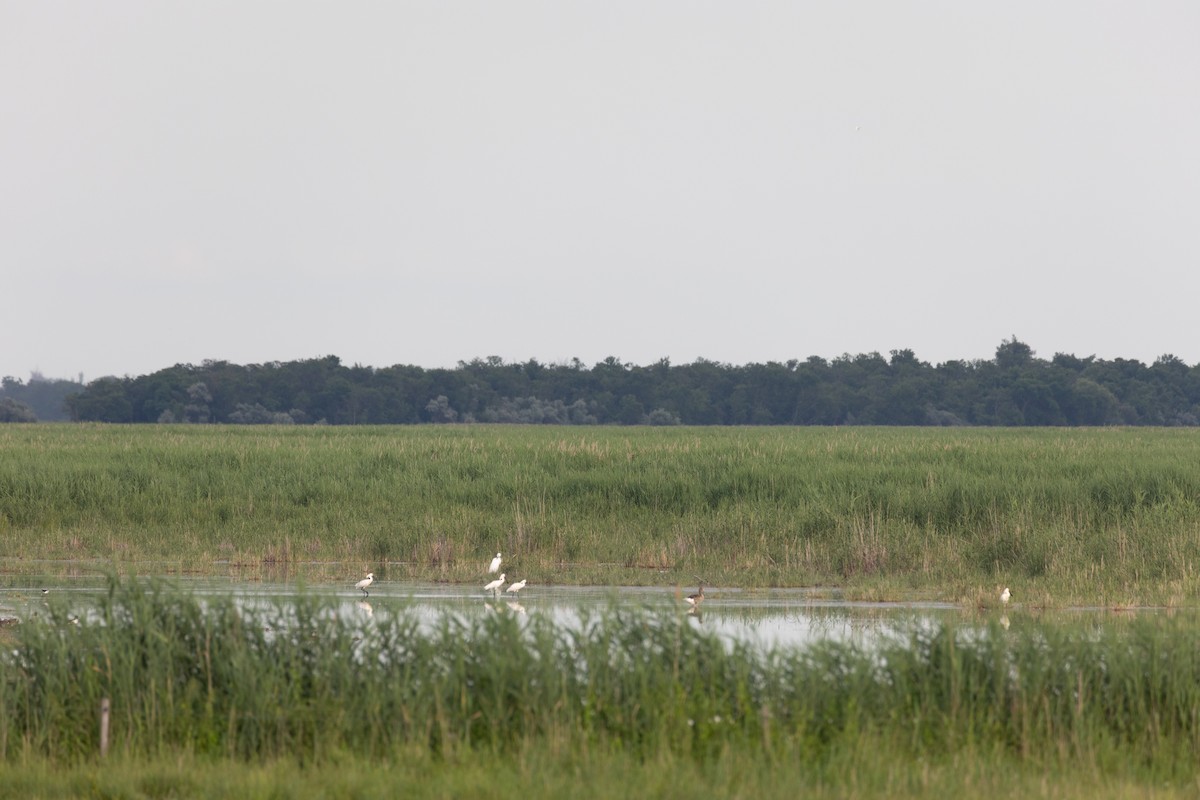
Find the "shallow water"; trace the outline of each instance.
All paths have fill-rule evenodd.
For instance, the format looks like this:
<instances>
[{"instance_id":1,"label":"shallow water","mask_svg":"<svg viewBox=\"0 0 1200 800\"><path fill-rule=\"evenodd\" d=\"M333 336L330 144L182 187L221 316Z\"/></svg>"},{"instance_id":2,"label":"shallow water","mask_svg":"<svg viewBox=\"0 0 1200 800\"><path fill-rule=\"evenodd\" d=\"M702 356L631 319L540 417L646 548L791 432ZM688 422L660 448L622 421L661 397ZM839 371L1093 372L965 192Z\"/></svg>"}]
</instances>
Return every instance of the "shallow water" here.
<instances>
[{"instance_id":1,"label":"shallow water","mask_svg":"<svg viewBox=\"0 0 1200 800\"><path fill-rule=\"evenodd\" d=\"M370 588L366 597L349 583L304 583L293 580L246 580L235 577L171 577L166 580L200 597L231 597L247 608L285 607L302 593L332 599L337 614L367 621L399 613L414 613L421 622L433 622L448 612L467 619L482 614L546 615L558 624L575 625L585 615L616 606L678 613L691 623L730 639L765 646L796 646L823 640L852 641L867 644L904 635L946 621L983 626L993 618L1004 624L1036 624L1047 615L1015 604L1007 609L977 610L936 602L890 603L847 601L828 590L794 589L745 590L733 587L705 587L706 599L698 610L690 610L681 595L695 588L627 587L528 586L516 596L503 592L494 596L478 587L454 584L378 581ZM48 578L9 575L0 577L0 620L28 620L43 614L51 597L64 597L74 613L85 615L106 588L106 578L96 575ZM1107 619L1113 615L1098 609L1076 609L1054 612Z\"/></svg>"}]
</instances>

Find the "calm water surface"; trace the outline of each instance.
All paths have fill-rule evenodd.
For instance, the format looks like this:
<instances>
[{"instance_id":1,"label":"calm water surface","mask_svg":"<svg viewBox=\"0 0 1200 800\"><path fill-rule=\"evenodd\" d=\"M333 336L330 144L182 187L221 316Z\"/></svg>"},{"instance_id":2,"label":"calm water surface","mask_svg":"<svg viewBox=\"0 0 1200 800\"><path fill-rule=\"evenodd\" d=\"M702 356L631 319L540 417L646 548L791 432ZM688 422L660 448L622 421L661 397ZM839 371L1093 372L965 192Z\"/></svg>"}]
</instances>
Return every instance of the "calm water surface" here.
<instances>
[{"instance_id":1,"label":"calm water surface","mask_svg":"<svg viewBox=\"0 0 1200 800\"><path fill-rule=\"evenodd\" d=\"M706 598L698 613L690 613L681 596L696 588L542 586L530 583L516 598L503 592L497 597L474 586L377 580L367 598L353 588L351 580L341 584L301 583L294 581L249 581L232 577L172 577L167 580L202 598L231 597L249 609L285 606L303 593L333 600L334 613L367 622L399 613L415 614L420 621L433 622L448 612L466 619L485 614L506 614L525 618L543 614L559 624L576 625L582 616L615 607L623 607L680 613L691 623L727 638L763 645L797 646L825 639L871 643L945 621L983 625L994 618L1005 624L1036 624L1044 615L1016 604L1004 611L968 609L951 604L927 602L885 603L845 601L832 592L800 589L745 590L734 587L706 587ZM0 619L31 619L44 612L52 596L61 598L78 613L86 614L105 589L105 578L81 575L71 579L0 575ZM1102 618L1109 615L1099 609L1054 612Z\"/></svg>"}]
</instances>

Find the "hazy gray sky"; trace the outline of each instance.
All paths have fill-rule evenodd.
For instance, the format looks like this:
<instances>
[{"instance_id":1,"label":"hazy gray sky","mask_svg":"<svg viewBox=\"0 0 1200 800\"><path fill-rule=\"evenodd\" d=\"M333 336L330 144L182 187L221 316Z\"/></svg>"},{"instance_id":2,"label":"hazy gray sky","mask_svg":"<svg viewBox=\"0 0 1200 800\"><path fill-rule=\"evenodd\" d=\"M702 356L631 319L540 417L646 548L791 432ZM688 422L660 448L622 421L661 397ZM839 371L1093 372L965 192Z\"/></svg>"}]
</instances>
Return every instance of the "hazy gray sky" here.
<instances>
[{"instance_id":1,"label":"hazy gray sky","mask_svg":"<svg viewBox=\"0 0 1200 800\"><path fill-rule=\"evenodd\" d=\"M26 379L32 369L53 377L143 374L178 363L217 359L249 364L338 354L347 364L443 366L494 354L507 360L685 362L701 357L735 364L910 348L925 361L985 358L1014 333L1044 358L1059 352L1151 361L1168 351L1195 365L1200 355L1200 3L1085 0L966 2L747 0L323 2L0 2L0 373Z\"/></svg>"}]
</instances>

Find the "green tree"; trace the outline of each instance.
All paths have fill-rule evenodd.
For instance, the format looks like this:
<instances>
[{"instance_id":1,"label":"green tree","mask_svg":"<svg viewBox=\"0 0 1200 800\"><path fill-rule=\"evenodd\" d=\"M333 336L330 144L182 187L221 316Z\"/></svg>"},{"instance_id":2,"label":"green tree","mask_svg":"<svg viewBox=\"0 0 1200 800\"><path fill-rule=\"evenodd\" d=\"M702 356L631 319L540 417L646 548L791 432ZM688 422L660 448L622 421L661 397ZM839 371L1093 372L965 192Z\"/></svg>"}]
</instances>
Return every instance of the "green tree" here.
<instances>
[{"instance_id":1,"label":"green tree","mask_svg":"<svg viewBox=\"0 0 1200 800\"><path fill-rule=\"evenodd\" d=\"M29 423L36 422L37 418L33 411L28 406L9 397L0 397L0 423Z\"/></svg>"},{"instance_id":2,"label":"green tree","mask_svg":"<svg viewBox=\"0 0 1200 800\"><path fill-rule=\"evenodd\" d=\"M1120 422L1119 409L1119 402L1112 392L1089 378L1081 377L1076 379L1072 387L1072 395L1071 418L1072 424L1089 426L1115 424Z\"/></svg>"},{"instance_id":3,"label":"green tree","mask_svg":"<svg viewBox=\"0 0 1200 800\"><path fill-rule=\"evenodd\" d=\"M1011 339L1003 340L996 350L995 359L996 364L1002 369L1021 368L1032 362L1034 351L1026 344L1017 340L1015 334Z\"/></svg>"},{"instance_id":4,"label":"green tree","mask_svg":"<svg viewBox=\"0 0 1200 800\"><path fill-rule=\"evenodd\" d=\"M644 407L639 399L630 393L620 398L618 410L618 420L621 424L628 425L636 425L642 423L646 415Z\"/></svg>"},{"instance_id":5,"label":"green tree","mask_svg":"<svg viewBox=\"0 0 1200 800\"><path fill-rule=\"evenodd\" d=\"M128 380L108 377L96 380L89 384L84 392L68 395L66 403L72 419L76 421L90 421L120 423L133 422L132 405L126 394Z\"/></svg>"}]
</instances>

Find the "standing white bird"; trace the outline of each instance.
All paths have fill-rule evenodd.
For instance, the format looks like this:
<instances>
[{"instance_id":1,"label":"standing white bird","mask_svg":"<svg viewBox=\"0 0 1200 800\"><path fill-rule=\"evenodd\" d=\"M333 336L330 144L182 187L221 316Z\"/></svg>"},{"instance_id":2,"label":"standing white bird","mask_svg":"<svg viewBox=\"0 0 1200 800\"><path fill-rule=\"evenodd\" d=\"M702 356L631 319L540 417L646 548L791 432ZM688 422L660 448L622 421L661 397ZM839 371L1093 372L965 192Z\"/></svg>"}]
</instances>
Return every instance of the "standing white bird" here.
<instances>
[{"instance_id":1,"label":"standing white bird","mask_svg":"<svg viewBox=\"0 0 1200 800\"><path fill-rule=\"evenodd\" d=\"M1006 605L1009 601L1011 596L1009 588L1005 587L1000 596L1001 602Z\"/></svg>"},{"instance_id":2,"label":"standing white bird","mask_svg":"<svg viewBox=\"0 0 1200 800\"><path fill-rule=\"evenodd\" d=\"M355 588L361 590L365 596L369 596L367 589L373 582L373 573L368 573L366 578L356 583Z\"/></svg>"},{"instance_id":3,"label":"standing white bird","mask_svg":"<svg viewBox=\"0 0 1200 800\"><path fill-rule=\"evenodd\" d=\"M488 570L488 574L495 574L500 568L502 557L499 551L490 563Z\"/></svg>"},{"instance_id":4,"label":"standing white bird","mask_svg":"<svg viewBox=\"0 0 1200 800\"><path fill-rule=\"evenodd\" d=\"M500 587L505 583L505 574L502 573L499 578L490 582L483 587L485 591L489 591L495 594L499 592Z\"/></svg>"},{"instance_id":5,"label":"standing white bird","mask_svg":"<svg viewBox=\"0 0 1200 800\"><path fill-rule=\"evenodd\" d=\"M506 592L516 594L526 587L527 579L522 579L521 581L512 583L507 589Z\"/></svg>"}]
</instances>

